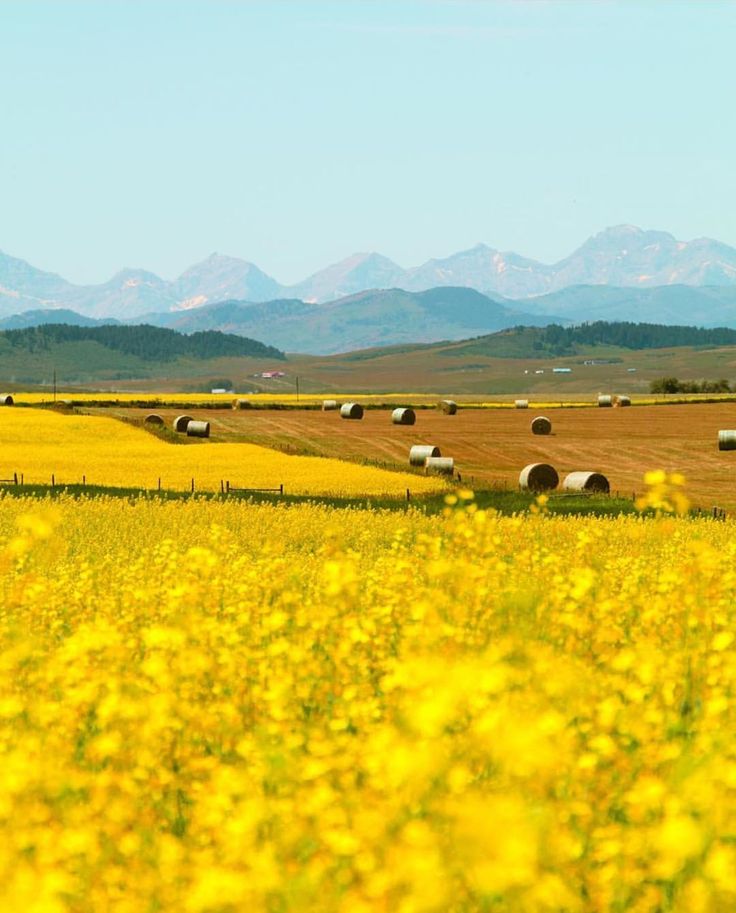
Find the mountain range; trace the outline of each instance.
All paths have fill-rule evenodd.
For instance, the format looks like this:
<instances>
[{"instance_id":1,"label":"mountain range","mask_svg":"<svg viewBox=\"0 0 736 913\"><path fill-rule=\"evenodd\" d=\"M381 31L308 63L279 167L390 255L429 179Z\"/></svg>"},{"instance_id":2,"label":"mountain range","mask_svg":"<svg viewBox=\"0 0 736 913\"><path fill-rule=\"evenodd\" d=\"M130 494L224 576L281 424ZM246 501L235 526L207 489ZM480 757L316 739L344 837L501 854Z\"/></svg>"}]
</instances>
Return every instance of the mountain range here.
<instances>
[{"instance_id":1,"label":"mountain range","mask_svg":"<svg viewBox=\"0 0 736 913\"><path fill-rule=\"evenodd\" d=\"M329 354L402 343L432 342L442 339L456 339L485 334L517 325L540 326L550 323L553 318L517 310L469 288L439 288L416 293L395 289L362 292L327 304L310 304L297 299L280 299L266 302L224 301L185 310L150 314L127 321L172 329L186 334L210 330L264 340L280 349L308 354ZM22 329L56 322L85 327L118 322L107 318L97 320L66 310L37 310L0 320L1 330Z\"/></svg>"},{"instance_id":2,"label":"mountain range","mask_svg":"<svg viewBox=\"0 0 736 913\"><path fill-rule=\"evenodd\" d=\"M144 323L188 333L211 330L259 339L280 349L307 354L331 354L390 345L459 340L517 326L571 325L598 320L639 322L645 317L654 324L736 328L736 287L693 287L678 285L644 289L598 286L577 286L520 302L507 299L494 299L466 287L441 287L417 293L396 289L366 291L324 304L311 304L298 299L277 299L265 302L229 300L183 310L153 313L129 319L125 323ZM0 329L18 329L52 323L64 323L84 327L121 322L111 318L93 319L70 310L39 309L0 320Z\"/></svg>"},{"instance_id":3,"label":"mountain range","mask_svg":"<svg viewBox=\"0 0 736 913\"><path fill-rule=\"evenodd\" d=\"M439 287L466 287L497 298L521 300L551 294L573 286L611 286L641 290L662 286L736 286L736 248L705 237L684 243L665 231L646 231L631 225L618 225L593 236L567 257L550 265L510 252L503 252L483 244L407 270L378 253L358 253L313 274L295 285L285 286L248 261L215 253L170 282L143 269L123 269L104 284L81 286L0 252L0 317L32 310L66 308L91 318L135 319L151 313L187 311L230 299L258 303L275 300L296 299L309 304L331 302L374 289L400 289L413 293Z\"/></svg>"}]
</instances>

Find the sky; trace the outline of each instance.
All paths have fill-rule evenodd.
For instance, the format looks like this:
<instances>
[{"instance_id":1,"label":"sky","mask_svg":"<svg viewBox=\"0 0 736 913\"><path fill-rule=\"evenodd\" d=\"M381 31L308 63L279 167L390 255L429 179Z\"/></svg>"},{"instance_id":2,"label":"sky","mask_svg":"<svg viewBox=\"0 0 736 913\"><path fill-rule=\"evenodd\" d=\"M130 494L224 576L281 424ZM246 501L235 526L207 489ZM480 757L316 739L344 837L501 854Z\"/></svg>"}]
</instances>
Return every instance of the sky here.
<instances>
[{"instance_id":1,"label":"sky","mask_svg":"<svg viewBox=\"0 0 736 913\"><path fill-rule=\"evenodd\" d=\"M292 283L356 251L378 251L406 267L483 243L552 263L607 226L624 223L673 232L681 241L707 235L736 246L736 2L545 2L541 0L340 0L336 2L233 0L0 0L0 250L79 283L103 282L122 267L146 268L169 280L214 251L250 260L282 283Z\"/></svg>"}]
</instances>

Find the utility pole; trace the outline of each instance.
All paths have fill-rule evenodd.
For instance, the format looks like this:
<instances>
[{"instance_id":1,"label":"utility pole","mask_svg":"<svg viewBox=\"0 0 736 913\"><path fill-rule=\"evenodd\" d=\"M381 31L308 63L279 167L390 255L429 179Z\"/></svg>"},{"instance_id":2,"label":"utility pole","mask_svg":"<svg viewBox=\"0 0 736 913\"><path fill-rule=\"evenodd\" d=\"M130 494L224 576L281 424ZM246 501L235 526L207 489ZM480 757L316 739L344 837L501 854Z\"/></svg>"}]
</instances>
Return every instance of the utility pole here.
<instances>
[{"instance_id":1,"label":"utility pole","mask_svg":"<svg viewBox=\"0 0 736 913\"><path fill-rule=\"evenodd\" d=\"M57 387L56 370L54 366L53 373L53 400L56 404L57 394Z\"/></svg>"}]
</instances>

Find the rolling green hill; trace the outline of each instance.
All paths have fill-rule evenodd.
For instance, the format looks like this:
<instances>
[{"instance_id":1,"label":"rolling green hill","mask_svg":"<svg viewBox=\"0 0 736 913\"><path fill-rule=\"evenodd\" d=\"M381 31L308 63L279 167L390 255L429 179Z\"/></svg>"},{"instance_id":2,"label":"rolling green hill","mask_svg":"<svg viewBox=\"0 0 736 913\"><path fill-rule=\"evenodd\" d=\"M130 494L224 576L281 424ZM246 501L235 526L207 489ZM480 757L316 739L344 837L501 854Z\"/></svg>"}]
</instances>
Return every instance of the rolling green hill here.
<instances>
[{"instance_id":1,"label":"rolling green hill","mask_svg":"<svg viewBox=\"0 0 736 913\"><path fill-rule=\"evenodd\" d=\"M609 389L630 393L648 393L651 381L665 376L694 381L728 379L732 387L736 379L736 331L728 329L706 330L693 327L673 327L645 324L599 322L575 327L518 327L471 339L424 345L383 347L328 357L291 356L290 370L302 377L302 389L378 392L404 391L483 395L528 393L538 395L593 393ZM558 374L555 368L568 369Z\"/></svg>"},{"instance_id":2,"label":"rolling green hill","mask_svg":"<svg viewBox=\"0 0 736 913\"><path fill-rule=\"evenodd\" d=\"M234 343L222 334L154 335L149 328L119 327L63 329L41 334L25 331L0 334L0 385L9 390L50 384L55 369L60 385L122 390L208 391L211 387L230 386L242 393L262 391L278 394L294 394L298 377L303 393L416 392L479 395L525 393L575 394L614 389L619 392L648 393L650 381L666 376L691 381L728 379L732 386L736 380L736 331L600 322L577 327L518 327L471 339L431 344L405 344L325 356L291 355L285 364L280 353L257 343L251 348L242 337L233 338L254 355L229 354ZM96 333L120 329L131 331L128 337L112 337L117 345L103 345ZM202 337L212 343L212 349L192 352L192 346ZM283 365L284 376L263 379L259 374ZM164 358L155 357L159 340L169 340ZM558 367L570 368L569 372L554 373Z\"/></svg>"},{"instance_id":3,"label":"rolling green hill","mask_svg":"<svg viewBox=\"0 0 736 913\"><path fill-rule=\"evenodd\" d=\"M527 357L552 358L583 353L593 354L597 347L618 347L630 350L638 350L687 347L736 346L736 330L727 328L707 329L689 326L668 326L646 323L596 321L575 326L561 326L554 323L544 327L518 327L460 342L438 350L444 354L463 355L480 354L497 357L518 358Z\"/></svg>"},{"instance_id":4,"label":"rolling green hill","mask_svg":"<svg viewBox=\"0 0 736 913\"><path fill-rule=\"evenodd\" d=\"M49 324L0 332L0 381L15 384L48 384L55 371L61 381L71 384L93 384L105 381L163 378L198 378L230 376L234 367L243 373L249 373L263 363L284 362L285 356L281 351L248 338L211 331L198 332L184 335L172 330L149 326L100 326L90 327Z\"/></svg>"},{"instance_id":5,"label":"rolling green hill","mask_svg":"<svg viewBox=\"0 0 736 913\"><path fill-rule=\"evenodd\" d=\"M131 326L107 325L91 327L62 324L45 324L39 326L2 331L0 337L13 348L31 352L47 350L56 345L79 342L92 342L112 351L135 356L145 361L167 362L179 357L206 359L231 356L260 357L283 360L285 356L280 350L249 338L210 330L185 335L172 330L143 324Z\"/></svg>"}]
</instances>

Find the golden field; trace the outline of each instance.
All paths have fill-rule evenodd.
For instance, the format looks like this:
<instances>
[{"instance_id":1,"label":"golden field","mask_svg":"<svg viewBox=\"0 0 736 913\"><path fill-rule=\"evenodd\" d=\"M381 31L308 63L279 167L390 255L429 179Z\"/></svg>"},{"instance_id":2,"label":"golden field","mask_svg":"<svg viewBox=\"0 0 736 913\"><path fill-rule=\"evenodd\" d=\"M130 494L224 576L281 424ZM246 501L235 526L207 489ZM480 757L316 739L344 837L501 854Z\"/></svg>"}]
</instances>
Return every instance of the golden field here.
<instances>
[{"instance_id":1,"label":"golden field","mask_svg":"<svg viewBox=\"0 0 736 913\"><path fill-rule=\"evenodd\" d=\"M485 911L504 913L718 913L736 908L736 586L734 525L707 520L551 518L543 513L506 518L474 509L469 493L461 492L460 504L445 515L187 501L1 499L0 509L0 909L28 913L272 913L433 913ZM652 507L678 497L680 479L652 475Z\"/></svg>"},{"instance_id":2,"label":"golden field","mask_svg":"<svg viewBox=\"0 0 736 913\"><path fill-rule=\"evenodd\" d=\"M443 456L452 456L464 482L479 490L487 488L517 489L520 469L533 462L552 463L563 480L567 473L578 470L594 470L608 477L612 491L628 497L641 491L642 475L653 466L686 475L692 505L710 511L714 505L732 511L736 508L736 489L733 484L735 453L718 450L718 430L736 428L736 405L730 402L661 405L645 405L635 408L560 408L553 412L543 411L553 423L551 435L533 435L529 425L542 408L518 410L511 408L461 409L452 417L433 409L417 410L415 426L393 426L389 409L368 409L361 421L342 421L337 413L303 409L191 410L192 416L212 421L212 441L248 443L314 456L335 457L358 462L369 458L395 470L405 470L409 448L416 443L438 445ZM90 411L141 423L145 413L142 409L113 406ZM159 410L170 425L178 411L170 408Z\"/></svg>"},{"instance_id":3,"label":"golden field","mask_svg":"<svg viewBox=\"0 0 736 913\"><path fill-rule=\"evenodd\" d=\"M94 403L115 405L146 404L153 408L165 407L169 402L223 408L231 407L234 399L243 399L257 406L267 405L310 406L321 404L324 399L338 398L339 402L357 401L366 405L395 404L421 407L438 403L444 397L434 394L405 392L383 393L339 393L332 392L299 394L284 392L279 393L225 394L162 392L116 392L102 391L88 392L69 391L58 393L58 398L81 406ZM547 409L566 408L582 408L597 406L597 394L566 393L545 391L535 396L525 393L510 395L450 395L461 408L514 409L516 398L529 398L529 408ZM632 405L641 405L716 402L736 402L734 393L679 394L631 394ZM12 394L17 404L30 405L52 404L53 398L51 392L16 392Z\"/></svg>"},{"instance_id":4,"label":"golden field","mask_svg":"<svg viewBox=\"0 0 736 913\"><path fill-rule=\"evenodd\" d=\"M250 444L196 442L186 446L171 444L141 429L107 417L58 414L49 410L6 408L0 410L0 478L11 478L14 473L22 474L26 483L50 484L53 473L57 484L79 484L84 476L88 485L156 488L160 477L163 489L188 490L194 477L197 490L219 491L221 480L230 480L235 487L278 488L281 483L288 494L340 495L404 497L407 488L418 494L442 490L445 484L439 479L348 463L340 460L288 455Z\"/></svg>"}]
</instances>

